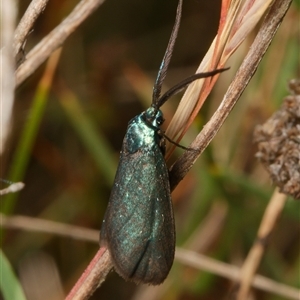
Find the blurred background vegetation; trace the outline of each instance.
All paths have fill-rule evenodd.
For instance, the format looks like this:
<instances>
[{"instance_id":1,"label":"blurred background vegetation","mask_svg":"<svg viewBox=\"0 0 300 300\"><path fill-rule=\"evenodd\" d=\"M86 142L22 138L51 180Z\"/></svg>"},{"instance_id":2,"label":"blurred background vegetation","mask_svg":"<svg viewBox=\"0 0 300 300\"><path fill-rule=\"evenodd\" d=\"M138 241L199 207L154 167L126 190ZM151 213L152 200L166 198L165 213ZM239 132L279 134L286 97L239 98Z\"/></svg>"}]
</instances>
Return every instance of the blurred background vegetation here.
<instances>
[{"instance_id":1,"label":"blurred background vegetation","mask_svg":"<svg viewBox=\"0 0 300 300\"><path fill-rule=\"evenodd\" d=\"M12 133L1 162L1 178L24 182L27 186L19 193L2 197L2 209L5 213L35 217L95 229L100 228L109 196L123 138L129 120L148 106L151 101L151 90L173 26L177 1L141 1L135 0L121 1L111 0L104 3L64 44L53 81L49 86L41 79L47 75L45 64L17 89ZM213 142L173 193L178 247L189 242L204 244L198 247L202 253L228 263L240 265L254 242L261 218L274 189L266 172L255 157L256 147L251 140L256 124L261 124L277 109L288 92L286 82L299 75L299 1L294 1L258 71L227 121ZM57 269L64 291L68 292L98 249L98 245L51 234L11 230L4 230L2 248L20 279L30 277L28 265L39 265L43 258ZM182 23L165 86L170 87L194 72L216 34L220 10L220 1L191 1L184 1ZM290 199L268 247L258 273L281 282L299 288L300 242L300 202ZM230 291L231 282L217 276L185 267L175 262L165 287L157 299L221 299ZM212 115L255 36L255 31L227 64L232 69L222 75L214 91L181 144L188 145ZM78 2L73 0L51 0L29 37L25 49L26 53L65 18ZM136 292L136 286L111 273L91 299L131 299ZM172 119L179 98L170 100L163 108L167 123ZM254 290L253 299L282 299L269 294ZM30 1L19 1L19 16L22 16ZM138 74L134 85L128 74ZM43 278L52 279L51 271Z\"/></svg>"}]
</instances>

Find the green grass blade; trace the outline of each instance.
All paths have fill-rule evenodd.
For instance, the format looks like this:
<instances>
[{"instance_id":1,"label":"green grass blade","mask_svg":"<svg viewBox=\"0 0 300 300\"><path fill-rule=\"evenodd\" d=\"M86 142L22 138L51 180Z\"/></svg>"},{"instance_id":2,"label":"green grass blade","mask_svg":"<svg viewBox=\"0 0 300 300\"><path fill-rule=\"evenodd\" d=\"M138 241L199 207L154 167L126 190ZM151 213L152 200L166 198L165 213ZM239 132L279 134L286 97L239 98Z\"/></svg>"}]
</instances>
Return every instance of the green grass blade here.
<instances>
[{"instance_id":1,"label":"green grass blade","mask_svg":"<svg viewBox=\"0 0 300 300\"><path fill-rule=\"evenodd\" d=\"M60 95L60 102L71 123L75 129L87 150L88 150L91 156L94 160L98 168L103 175L107 183L111 185L115 176L116 166L117 168L115 155L112 155L113 151L110 146L107 142L104 136L97 130L92 121L84 112L84 109L80 105L80 103L76 95L69 90L65 89Z\"/></svg>"},{"instance_id":2,"label":"green grass blade","mask_svg":"<svg viewBox=\"0 0 300 300\"><path fill-rule=\"evenodd\" d=\"M24 292L20 283L18 279L14 273L12 268L7 258L1 249L0 250L0 270L1 268L0 277L0 288L3 296L5 300L26 300L26 298Z\"/></svg>"},{"instance_id":3,"label":"green grass blade","mask_svg":"<svg viewBox=\"0 0 300 300\"><path fill-rule=\"evenodd\" d=\"M28 116L28 120L24 127L20 140L16 148L11 168L8 177L9 180L15 182L22 181L24 175L26 171L28 163L31 153L40 125L44 113L48 98L49 91L51 87L53 77L58 61L60 54L60 50L57 50L51 57L48 62L43 76L40 81L34 97L32 106ZM6 196L4 202L2 200L1 211L7 214L13 211L18 193L11 193Z\"/></svg>"}]
</instances>

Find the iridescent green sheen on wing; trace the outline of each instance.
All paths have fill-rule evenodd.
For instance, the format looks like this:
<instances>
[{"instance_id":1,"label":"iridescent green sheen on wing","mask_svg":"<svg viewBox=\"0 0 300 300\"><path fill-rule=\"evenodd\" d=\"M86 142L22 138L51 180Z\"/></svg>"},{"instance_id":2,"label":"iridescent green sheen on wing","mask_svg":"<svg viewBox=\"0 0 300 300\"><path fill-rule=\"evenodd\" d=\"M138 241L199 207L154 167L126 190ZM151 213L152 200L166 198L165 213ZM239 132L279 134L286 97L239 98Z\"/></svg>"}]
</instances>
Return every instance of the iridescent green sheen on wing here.
<instances>
[{"instance_id":1,"label":"iridescent green sheen on wing","mask_svg":"<svg viewBox=\"0 0 300 300\"><path fill-rule=\"evenodd\" d=\"M175 230L167 167L164 158L161 147L162 138L158 133L159 127L158 118L162 118L161 111L156 111L155 119L150 124L144 120L145 112L133 119L129 124L123 143L120 160L108 206L101 230L101 244L109 247L116 271L124 278L132 281L153 284L161 284L167 276L173 263L175 247ZM152 113L153 108L149 108L145 113Z\"/></svg>"}]
</instances>

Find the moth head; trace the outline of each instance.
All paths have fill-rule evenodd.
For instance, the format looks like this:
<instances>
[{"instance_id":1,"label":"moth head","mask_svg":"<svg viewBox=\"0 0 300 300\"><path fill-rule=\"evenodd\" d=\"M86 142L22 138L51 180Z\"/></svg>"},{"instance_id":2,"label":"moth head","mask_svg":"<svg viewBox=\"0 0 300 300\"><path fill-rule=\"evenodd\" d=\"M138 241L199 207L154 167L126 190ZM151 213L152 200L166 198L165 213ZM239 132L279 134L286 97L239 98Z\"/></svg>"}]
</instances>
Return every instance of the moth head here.
<instances>
[{"instance_id":1,"label":"moth head","mask_svg":"<svg viewBox=\"0 0 300 300\"><path fill-rule=\"evenodd\" d=\"M144 117L145 121L154 127L159 127L163 124L164 120L163 114L161 110L156 108L156 107L151 106L151 107L147 109L144 113Z\"/></svg>"}]
</instances>

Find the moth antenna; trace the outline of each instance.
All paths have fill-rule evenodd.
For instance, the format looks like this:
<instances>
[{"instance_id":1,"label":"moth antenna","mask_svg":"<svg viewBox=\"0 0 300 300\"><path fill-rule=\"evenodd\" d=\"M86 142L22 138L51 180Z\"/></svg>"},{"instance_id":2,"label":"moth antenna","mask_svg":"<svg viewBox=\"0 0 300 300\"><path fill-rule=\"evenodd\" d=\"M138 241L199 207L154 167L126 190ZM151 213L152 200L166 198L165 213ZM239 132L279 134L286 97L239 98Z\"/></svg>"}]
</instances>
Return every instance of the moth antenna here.
<instances>
[{"instance_id":1,"label":"moth antenna","mask_svg":"<svg viewBox=\"0 0 300 300\"><path fill-rule=\"evenodd\" d=\"M230 68L220 68L222 69L218 69L211 71L202 73L198 73L191 76L185 79L177 84L171 88L165 93L157 100L157 107L161 107L168 99L178 93L185 88L191 83L196 80L203 78L211 77L217 74L225 71L229 69Z\"/></svg>"},{"instance_id":2,"label":"moth antenna","mask_svg":"<svg viewBox=\"0 0 300 300\"><path fill-rule=\"evenodd\" d=\"M165 78L172 54L180 25L181 16L182 8L182 0L179 0L179 2L177 8L175 23L173 27L169 42L162 61L160 67L155 83L153 89L152 102L152 106L155 107L159 108L160 106L157 102L160 97L162 85Z\"/></svg>"}]
</instances>

